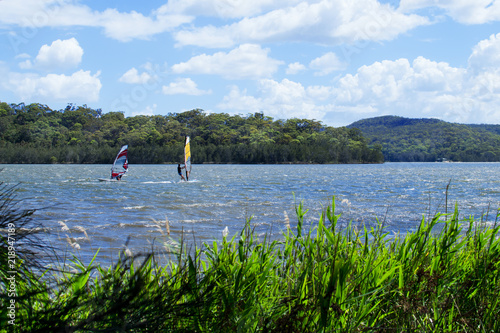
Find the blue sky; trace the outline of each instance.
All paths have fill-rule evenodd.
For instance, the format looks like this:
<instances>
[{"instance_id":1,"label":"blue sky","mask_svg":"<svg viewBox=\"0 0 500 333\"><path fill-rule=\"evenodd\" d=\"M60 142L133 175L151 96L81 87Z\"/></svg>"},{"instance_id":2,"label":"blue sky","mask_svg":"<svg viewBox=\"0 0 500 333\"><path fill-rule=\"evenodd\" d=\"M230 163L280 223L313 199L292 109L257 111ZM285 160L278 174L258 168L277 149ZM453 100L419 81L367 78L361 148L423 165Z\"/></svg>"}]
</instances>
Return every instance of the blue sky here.
<instances>
[{"instance_id":1,"label":"blue sky","mask_svg":"<svg viewBox=\"0 0 500 333\"><path fill-rule=\"evenodd\" d=\"M99 108L105 112L123 111L126 116L164 114L200 108L209 113L247 114L261 112L276 119L301 118L315 119L332 126L344 126L360 119L384 115L439 119L462 123L500 123L500 1L494 0L251 0L86 1L68 0L0 0L0 100L9 103L43 103L54 109L62 109L69 103Z\"/></svg>"}]
</instances>

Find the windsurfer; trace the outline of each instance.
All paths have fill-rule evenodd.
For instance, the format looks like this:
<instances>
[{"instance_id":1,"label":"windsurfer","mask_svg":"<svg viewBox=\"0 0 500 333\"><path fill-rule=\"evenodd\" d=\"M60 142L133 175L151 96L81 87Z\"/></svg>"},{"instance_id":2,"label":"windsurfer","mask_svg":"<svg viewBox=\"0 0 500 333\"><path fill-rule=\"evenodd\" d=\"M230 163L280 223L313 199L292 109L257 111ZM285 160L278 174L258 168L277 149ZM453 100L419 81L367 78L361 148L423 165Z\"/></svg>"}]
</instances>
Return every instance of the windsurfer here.
<instances>
[{"instance_id":1,"label":"windsurfer","mask_svg":"<svg viewBox=\"0 0 500 333\"><path fill-rule=\"evenodd\" d=\"M120 181L123 175L121 174L122 175L118 175L114 177L111 177L111 179L116 179L114 180Z\"/></svg>"},{"instance_id":2,"label":"windsurfer","mask_svg":"<svg viewBox=\"0 0 500 333\"><path fill-rule=\"evenodd\" d=\"M184 166L181 167L180 163L179 163L177 168L178 172L179 176L180 174L181 179L185 181L186 180L182 174L182 169L186 167Z\"/></svg>"}]
</instances>

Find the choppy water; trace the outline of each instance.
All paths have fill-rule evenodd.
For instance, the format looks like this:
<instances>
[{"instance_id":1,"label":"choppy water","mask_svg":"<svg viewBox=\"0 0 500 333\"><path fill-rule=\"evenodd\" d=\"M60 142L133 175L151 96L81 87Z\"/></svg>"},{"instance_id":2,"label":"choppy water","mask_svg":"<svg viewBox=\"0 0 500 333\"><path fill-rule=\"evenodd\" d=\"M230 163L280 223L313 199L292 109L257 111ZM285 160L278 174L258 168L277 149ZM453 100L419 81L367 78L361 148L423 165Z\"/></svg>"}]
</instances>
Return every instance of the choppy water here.
<instances>
[{"instance_id":1,"label":"choppy water","mask_svg":"<svg viewBox=\"0 0 500 333\"><path fill-rule=\"evenodd\" d=\"M115 257L130 235L129 249L143 250L149 247L151 242L165 239L158 226L165 232L164 221L168 218L173 239L179 238L183 229L187 238L198 242L222 239L222 230L228 226L229 237L241 231L247 219L252 216L252 222L259 234L267 233L277 238L284 231L285 211L291 222L295 226L295 202L303 201L307 210L306 224L317 222L320 211L336 197L337 213L342 213L341 221L373 225L377 218L384 221L390 230L403 232L415 228L423 216L445 211L445 192L447 184L451 180L448 198L448 211L457 202L463 217L471 215L478 217L489 211L488 221L494 222L496 211L500 204L500 163L388 163L379 165L194 165L190 182L180 182L175 165L131 165L124 182L99 182L97 178L108 177L110 165L1 165L0 180L8 184L19 184L17 198L22 200L22 207L37 209L34 218L52 232L47 241L60 248L68 248L67 237L71 237L81 246L77 254L86 259L100 247L102 258Z\"/></svg>"}]
</instances>

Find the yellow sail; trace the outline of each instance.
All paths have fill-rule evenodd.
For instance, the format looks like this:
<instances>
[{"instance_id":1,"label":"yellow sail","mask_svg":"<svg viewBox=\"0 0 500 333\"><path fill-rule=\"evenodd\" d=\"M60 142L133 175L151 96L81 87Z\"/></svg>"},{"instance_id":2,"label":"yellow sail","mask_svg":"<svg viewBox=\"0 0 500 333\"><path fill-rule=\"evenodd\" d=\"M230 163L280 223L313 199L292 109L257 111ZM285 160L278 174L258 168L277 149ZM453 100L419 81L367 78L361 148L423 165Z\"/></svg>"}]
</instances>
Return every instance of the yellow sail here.
<instances>
[{"instance_id":1,"label":"yellow sail","mask_svg":"<svg viewBox=\"0 0 500 333\"><path fill-rule=\"evenodd\" d=\"M191 172L191 157L190 144L190 140L189 136L186 136L186 138L184 150L185 165L186 175L186 180L188 180L190 172Z\"/></svg>"}]
</instances>

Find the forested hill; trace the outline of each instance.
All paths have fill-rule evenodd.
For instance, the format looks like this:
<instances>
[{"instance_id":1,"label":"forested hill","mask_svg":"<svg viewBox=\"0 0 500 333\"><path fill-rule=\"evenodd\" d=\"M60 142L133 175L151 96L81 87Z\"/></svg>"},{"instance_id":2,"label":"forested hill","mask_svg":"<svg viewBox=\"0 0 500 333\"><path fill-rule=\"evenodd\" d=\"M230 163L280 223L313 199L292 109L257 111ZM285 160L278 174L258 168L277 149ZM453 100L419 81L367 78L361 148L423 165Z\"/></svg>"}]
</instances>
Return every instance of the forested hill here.
<instances>
[{"instance_id":1,"label":"forested hill","mask_svg":"<svg viewBox=\"0 0 500 333\"><path fill-rule=\"evenodd\" d=\"M369 144L380 144L386 161L436 161L444 159L455 161L469 162L490 161L500 161L500 125L471 125L451 123L435 119L415 119L393 116L383 116L358 121L348 126L350 128L358 128L370 140Z\"/></svg>"},{"instance_id":2,"label":"forested hill","mask_svg":"<svg viewBox=\"0 0 500 333\"><path fill-rule=\"evenodd\" d=\"M186 135L191 136L192 163L375 163L384 162L380 148L370 148L358 129L328 127L315 120L301 119L275 120L260 113L244 116L215 113L207 114L200 109L164 115L126 117L120 112L103 113L101 109L91 109L85 105L81 106L68 105L64 110L52 110L47 105L37 104L28 105L0 103L0 163L111 163L121 145L129 144L129 163L177 163L183 160L183 142Z\"/></svg>"}]
</instances>

